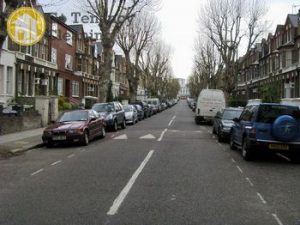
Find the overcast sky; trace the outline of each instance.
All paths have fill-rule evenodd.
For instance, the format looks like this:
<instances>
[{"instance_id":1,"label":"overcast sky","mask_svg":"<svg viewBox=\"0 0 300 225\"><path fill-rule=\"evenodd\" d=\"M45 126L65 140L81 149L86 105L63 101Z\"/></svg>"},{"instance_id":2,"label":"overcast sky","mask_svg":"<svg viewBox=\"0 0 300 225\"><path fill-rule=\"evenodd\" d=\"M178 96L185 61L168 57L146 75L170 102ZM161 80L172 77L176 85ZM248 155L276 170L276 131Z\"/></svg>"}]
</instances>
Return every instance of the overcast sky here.
<instances>
[{"instance_id":1,"label":"overcast sky","mask_svg":"<svg viewBox=\"0 0 300 225\"><path fill-rule=\"evenodd\" d=\"M197 20L199 11L204 0L162 0L160 10L157 14L162 26L162 32L163 40L172 47L173 51L172 60L172 65L175 77L186 78L192 73L194 49L193 51L194 42L197 37ZM267 0L268 8L267 20L269 20L272 24L270 32L273 33L277 24L283 24L288 13L296 13L300 7L300 0ZM38 0L43 5L53 2L58 3L51 7L44 7L45 11L56 11L60 13L64 13L68 18L68 23L71 24L74 18L70 15L72 11L80 11L78 4L75 4L76 0ZM293 5L297 5L297 7L292 7Z\"/></svg>"}]
</instances>

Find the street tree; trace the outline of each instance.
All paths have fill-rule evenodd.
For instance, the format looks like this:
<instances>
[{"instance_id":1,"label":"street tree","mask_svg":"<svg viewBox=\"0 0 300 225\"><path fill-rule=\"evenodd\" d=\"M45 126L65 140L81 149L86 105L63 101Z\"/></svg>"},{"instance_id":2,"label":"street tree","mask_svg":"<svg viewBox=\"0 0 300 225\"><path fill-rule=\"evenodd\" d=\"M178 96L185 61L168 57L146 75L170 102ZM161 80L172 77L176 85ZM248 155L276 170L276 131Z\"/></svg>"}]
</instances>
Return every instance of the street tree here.
<instances>
[{"instance_id":1,"label":"street tree","mask_svg":"<svg viewBox=\"0 0 300 225\"><path fill-rule=\"evenodd\" d=\"M126 74L128 81L129 85L130 97L130 101L134 102L136 100L138 84L142 74L140 69L139 62L143 51L147 51L155 35L158 31L158 25L156 17L148 12L142 12L132 20L128 20L125 24L121 29L117 37L116 41L122 50L125 56L126 64Z\"/></svg>"},{"instance_id":2,"label":"street tree","mask_svg":"<svg viewBox=\"0 0 300 225\"><path fill-rule=\"evenodd\" d=\"M145 7L149 7L153 6L154 0L110 0L112 1L104 0L86 0L88 4L88 9L87 11L99 21L99 26L101 33L101 40L103 48L103 54L104 62L103 67L102 74L104 78L102 84L100 96L100 101L107 101L108 93L112 91L108 89L110 86L109 84L112 71L113 56L114 56L113 48L116 42L116 38L126 21L131 20L141 12Z\"/></svg>"},{"instance_id":3,"label":"street tree","mask_svg":"<svg viewBox=\"0 0 300 225\"><path fill-rule=\"evenodd\" d=\"M202 8L200 16L200 22L201 30L204 30L207 34L208 38L213 42L219 52L224 65L223 70L223 77L224 89L227 94L231 93L235 86L237 70L237 66L236 61L238 57L238 51L243 43L246 42L246 55L253 45L266 29L266 27L263 22L263 17L266 13L265 2L260 0L248 0L244 1L240 0L211 0L206 3L206 5Z\"/></svg>"}]
</instances>

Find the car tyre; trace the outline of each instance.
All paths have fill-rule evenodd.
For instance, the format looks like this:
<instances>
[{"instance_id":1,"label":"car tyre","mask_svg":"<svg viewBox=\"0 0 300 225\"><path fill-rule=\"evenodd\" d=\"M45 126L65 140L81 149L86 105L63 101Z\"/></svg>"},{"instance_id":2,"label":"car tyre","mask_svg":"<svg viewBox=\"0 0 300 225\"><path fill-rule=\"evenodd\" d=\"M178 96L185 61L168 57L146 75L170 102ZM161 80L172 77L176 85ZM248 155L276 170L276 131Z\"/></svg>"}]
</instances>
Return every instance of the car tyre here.
<instances>
[{"instance_id":1,"label":"car tyre","mask_svg":"<svg viewBox=\"0 0 300 225\"><path fill-rule=\"evenodd\" d=\"M242 148L242 155L243 159L247 161L251 161L254 160L254 155L253 151L249 146L248 142L246 138L243 139Z\"/></svg>"},{"instance_id":2,"label":"car tyre","mask_svg":"<svg viewBox=\"0 0 300 225\"><path fill-rule=\"evenodd\" d=\"M52 142L48 142L46 145L47 148L52 148L53 147L53 143Z\"/></svg>"},{"instance_id":3,"label":"car tyre","mask_svg":"<svg viewBox=\"0 0 300 225\"><path fill-rule=\"evenodd\" d=\"M212 133L215 134L216 134L216 131L214 126L213 125Z\"/></svg>"},{"instance_id":4,"label":"car tyre","mask_svg":"<svg viewBox=\"0 0 300 225\"><path fill-rule=\"evenodd\" d=\"M99 137L104 138L106 135L106 131L104 126L102 126L102 129L101 136Z\"/></svg>"},{"instance_id":5,"label":"car tyre","mask_svg":"<svg viewBox=\"0 0 300 225\"><path fill-rule=\"evenodd\" d=\"M222 134L220 129L219 129L217 134L218 138L219 143L220 142L223 142L223 139Z\"/></svg>"},{"instance_id":6,"label":"car tyre","mask_svg":"<svg viewBox=\"0 0 300 225\"><path fill-rule=\"evenodd\" d=\"M86 146L89 144L89 135L88 131L85 130L83 135L83 139L82 143L85 147Z\"/></svg>"},{"instance_id":7,"label":"car tyre","mask_svg":"<svg viewBox=\"0 0 300 225\"><path fill-rule=\"evenodd\" d=\"M229 145L231 150L236 150L236 147L233 140L233 136L231 133L230 138Z\"/></svg>"},{"instance_id":8,"label":"car tyre","mask_svg":"<svg viewBox=\"0 0 300 225\"><path fill-rule=\"evenodd\" d=\"M126 122L124 117L123 121L122 126L121 124L122 129L126 129Z\"/></svg>"},{"instance_id":9,"label":"car tyre","mask_svg":"<svg viewBox=\"0 0 300 225\"><path fill-rule=\"evenodd\" d=\"M118 129L118 125L116 120L115 119L113 126L113 131L117 131Z\"/></svg>"},{"instance_id":10,"label":"car tyre","mask_svg":"<svg viewBox=\"0 0 300 225\"><path fill-rule=\"evenodd\" d=\"M299 164L300 162L300 153L298 152L292 152L290 158L291 162L295 164Z\"/></svg>"}]
</instances>

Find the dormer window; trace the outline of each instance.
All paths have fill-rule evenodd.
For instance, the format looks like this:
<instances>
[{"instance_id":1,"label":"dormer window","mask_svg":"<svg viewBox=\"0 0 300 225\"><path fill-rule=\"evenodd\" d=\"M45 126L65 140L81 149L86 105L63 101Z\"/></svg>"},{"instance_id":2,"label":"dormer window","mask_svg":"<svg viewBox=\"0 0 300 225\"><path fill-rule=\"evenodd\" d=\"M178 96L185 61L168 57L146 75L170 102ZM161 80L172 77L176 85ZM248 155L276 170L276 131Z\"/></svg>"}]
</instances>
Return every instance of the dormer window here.
<instances>
[{"instance_id":1,"label":"dormer window","mask_svg":"<svg viewBox=\"0 0 300 225\"><path fill-rule=\"evenodd\" d=\"M51 32L52 36L57 37L58 37L58 24L54 22L52 24L52 31Z\"/></svg>"}]
</instances>

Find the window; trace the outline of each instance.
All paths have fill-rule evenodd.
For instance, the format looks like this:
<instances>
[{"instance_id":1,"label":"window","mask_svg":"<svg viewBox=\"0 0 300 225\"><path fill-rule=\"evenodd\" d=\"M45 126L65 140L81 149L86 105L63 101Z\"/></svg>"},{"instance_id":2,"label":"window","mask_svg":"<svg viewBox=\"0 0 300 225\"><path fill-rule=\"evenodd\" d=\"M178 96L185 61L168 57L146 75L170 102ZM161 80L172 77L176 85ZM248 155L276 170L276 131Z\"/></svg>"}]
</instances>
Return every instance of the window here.
<instances>
[{"instance_id":1,"label":"window","mask_svg":"<svg viewBox=\"0 0 300 225\"><path fill-rule=\"evenodd\" d=\"M245 109L242 113L240 117L241 120L244 121L251 121L253 113L253 109L252 108L254 107L249 106L251 107L246 107Z\"/></svg>"},{"instance_id":2,"label":"window","mask_svg":"<svg viewBox=\"0 0 300 225\"><path fill-rule=\"evenodd\" d=\"M58 78L57 83L57 88L58 94L59 96L63 96L63 78Z\"/></svg>"},{"instance_id":3,"label":"window","mask_svg":"<svg viewBox=\"0 0 300 225\"><path fill-rule=\"evenodd\" d=\"M79 82L77 81L72 81L72 96L77 97L79 97Z\"/></svg>"},{"instance_id":4,"label":"window","mask_svg":"<svg viewBox=\"0 0 300 225\"><path fill-rule=\"evenodd\" d=\"M65 68L69 70L72 70L72 56L67 54L65 56Z\"/></svg>"},{"instance_id":5,"label":"window","mask_svg":"<svg viewBox=\"0 0 300 225\"><path fill-rule=\"evenodd\" d=\"M71 32L69 31L67 31L66 36L66 43L72 46L72 40L73 36Z\"/></svg>"},{"instance_id":6,"label":"window","mask_svg":"<svg viewBox=\"0 0 300 225\"><path fill-rule=\"evenodd\" d=\"M54 22L52 24L52 36L57 37L58 37L58 24Z\"/></svg>"},{"instance_id":7,"label":"window","mask_svg":"<svg viewBox=\"0 0 300 225\"><path fill-rule=\"evenodd\" d=\"M57 62L57 49L53 48L51 48L51 62L56 64Z\"/></svg>"},{"instance_id":8,"label":"window","mask_svg":"<svg viewBox=\"0 0 300 225\"><path fill-rule=\"evenodd\" d=\"M6 94L11 95L13 94L13 68L8 66L7 69L6 87Z\"/></svg>"}]
</instances>

